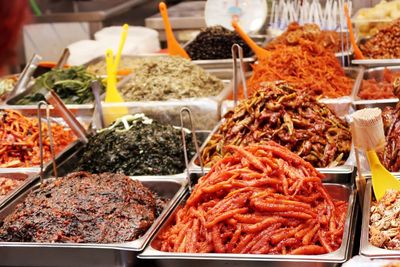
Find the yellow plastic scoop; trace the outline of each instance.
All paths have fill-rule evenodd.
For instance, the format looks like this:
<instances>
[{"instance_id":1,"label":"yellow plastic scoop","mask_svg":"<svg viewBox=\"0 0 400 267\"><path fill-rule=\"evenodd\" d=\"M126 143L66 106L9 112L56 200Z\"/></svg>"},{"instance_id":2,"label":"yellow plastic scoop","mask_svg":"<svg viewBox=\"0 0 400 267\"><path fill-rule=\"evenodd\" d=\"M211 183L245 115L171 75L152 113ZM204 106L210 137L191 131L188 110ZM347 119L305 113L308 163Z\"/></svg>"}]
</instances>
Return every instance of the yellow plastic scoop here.
<instances>
[{"instance_id":1,"label":"yellow plastic scoop","mask_svg":"<svg viewBox=\"0 0 400 267\"><path fill-rule=\"evenodd\" d=\"M162 16L167 40L168 51L169 55L175 55L190 59L189 55L187 53L179 44L176 39L173 33L171 25L169 20L167 8L166 4L164 2L160 2L159 6L159 10L161 15Z\"/></svg>"},{"instance_id":2,"label":"yellow plastic scoop","mask_svg":"<svg viewBox=\"0 0 400 267\"><path fill-rule=\"evenodd\" d=\"M107 82L105 102L108 103L123 103L124 101L123 97L121 96L116 87L117 82L116 78L118 66L120 61L121 54L126 40L127 34L128 26L126 23L123 27L117 55L115 59L114 58L112 49L107 49L106 54L107 76ZM107 126L118 118L127 114L128 114L128 110L125 106L120 106L116 105L111 107L103 107L105 123Z\"/></svg>"},{"instance_id":3,"label":"yellow plastic scoop","mask_svg":"<svg viewBox=\"0 0 400 267\"><path fill-rule=\"evenodd\" d=\"M258 59L265 59L269 57L270 53L270 52L257 45L244 31L239 25L236 20L233 20L232 25L235 30L246 43L252 50L256 55Z\"/></svg>"},{"instance_id":4,"label":"yellow plastic scoop","mask_svg":"<svg viewBox=\"0 0 400 267\"><path fill-rule=\"evenodd\" d=\"M353 47L356 60L357 59L365 59L365 58L362 53L357 44L355 38L351 21L349 14L348 6L347 3L344 3L344 12L346 19L347 24L349 31L349 37Z\"/></svg>"},{"instance_id":5,"label":"yellow plastic scoop","mask_svg":"<svg viewBox=\"0 0 400 267\"><path fill-rule=\"evenodd\" d=\"M381 110L378 108L368 108L355 112L352 116L355 135L354 142L355 146L362 148L366 151L372 175L372 181L373 189L376 199L378 200L384 196L385 192L389 189L400 190L400 183L381 163L377 155L376 150L381 148L385 145L385 140Z\"/></svg>"}]
</instances>

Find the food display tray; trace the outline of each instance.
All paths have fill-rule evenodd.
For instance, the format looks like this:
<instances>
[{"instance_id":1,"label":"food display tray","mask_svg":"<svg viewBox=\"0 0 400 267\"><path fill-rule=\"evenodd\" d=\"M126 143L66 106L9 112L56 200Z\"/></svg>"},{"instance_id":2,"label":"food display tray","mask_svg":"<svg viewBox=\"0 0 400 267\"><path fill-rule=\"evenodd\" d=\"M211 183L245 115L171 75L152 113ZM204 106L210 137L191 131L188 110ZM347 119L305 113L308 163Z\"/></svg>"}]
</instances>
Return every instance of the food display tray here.
<instances>
[{"instance_id":1,"label":"food display tray","mask_svg":"<svg viewBox=\"0 0 400 267\"><path fill-rule=\"evenodd\" d=\"M366 188L365 188L363 208L362 214L362 225L361 232L360 249L359 253L363 256L373 259L387 259L400 258L400 250L392 250L384 249L377 247L373 245L369 242L369 229L370 209L372 202L373 193L372 190L372 184L371 179L367 179ZM399 173L397 173L395 177L400 178ZM366 176L366 178L370 178L372 176Z\"/></svg>"},{"instance_id":2,"label":"food display tray","mask_svg":"<svg viewBox=\"0 0 400 267\"><path fill-rule=\"evenodd\" d=\"M385 99L365 100L358 98L358 94L361 89L361 83L360 85L353 94L354 96L353 107L357 110L365 108L370 108L377 107L382 109L387 106L394 106L399 102L398 98ZM386 66L388 67L377 67L364 70L364 80L373 78L379 82L383 80L383 76L384 70L386 68L395 73L400 72L400 66ZM400 59L399 62L400 64Z\"/></svg>"},{"instance_id":3,"label":"food display tray","mask_svg":"<svg viewBox=\"0 0 400 267\"><path fill-rule=\"evenodd\" d=\"M347 77L354 79L354 84L352 90L352 95L339 98L331 98L333 99L325 98L319 99L320 102L325 104L339 116L342 117L350 113L351 106L353 101L353 96L355 91L358 91L362 81L363 75L363 69L358 67L343 67L344 70ZM234 104L233 100L226 100L222 102L221 109L221 116L224 116L224 114L233 108Z\"/></svg>"},{"instance_id":4,"label":"food display tray","mask_svg":"<svg viewBox=\"0 0 400 267\"><path fill-rule=\"evenodd\" d=\"M341 165L336 167L328 168L316 168L319 172L325 175L324 182L335 183L345 184L349 184L353 183L355 172L354 165ZM197 155L192 158L189 164L189 172L197 174L202 172L200 167L197 163ZM223 119L210 133L200 148L200 155L212 137L218 130L220 126L223 122ZM205 173L209 172L211 168L209 167L204 167L203 169Z\"/></svg>"},{"instance_id":5,"label":"food display tray","mask_svg":"<svg viewBox=\"0 0 400 267\"><path fill-rule=\"evenodd\" d=\"M155 261L157 265L161 267L179 266L190 266L197 267L208 266L212 267L233 266L243 267L258 266L276 266L280 267L295 266L313 266L317 267L326 266L339 266L351 257L353 239L356 223L355 219L356 205L356 195L355 191L351 186L335 184L324 184L330 194L336 199L348 201L349 207L347 213L342 245L339 249L331 253L319 255L276 255L236 254L212 253L178 253L164 252L159 250L154 247L154 239L157 235L161 231L171 223L177 207L169 218L164 222L152 240L143 252L139 254L139 258L144 259L151 259ZM182 198L178 206L183 205L186 198ZM188 197L188 192L185 196Z\"/></svg>"},{"instance_id":6,"label":"food display tray","mask_svg":"<svg viewBox=\"0 0 400 267\"><path fill-rule=\"evenodd\" d=\"M30 86L26 89L26 90L21 93L14 96L6 100L5 104L8 106L8 109L17 109L21 107L32 110L37 109L37 104L21 105L15 104L18 102L17 101L30 94L34 87ZM95 105L91 103L89 104L66 104L66 107L75 114L79 115L80 114L84 114L93 113L94 106Z\"/></svg>"},{"instance_id":7,"label":"food display tray","mask_svg":"<svg viewBox=\"0 0 400 267\"><path fill-rule=\"evenodd\" d=\"M16 106L0 105L0 110L13 110L19 112L24 116L29 117L37 117L38 110L36 106ZM91 123L93 116L92 112L84 109L75 109L74 113L79 122L87 129L91 128ZM31 167L26 167L4 168L0 168L0 171L16 173L24 172L31 173L39 173L40 169L40 166L33 166ZM52 122L56 122L69 128L65 121L61 118L59 113L51 108L50 113ZM62 157L64 153L75 150L75 146L80 142L77 139L64 148L62 151L55 155L56 159ZM45 122L45 109L42 107L41 111L43 122ZM50 162L45 162L44 166L47 167L52 163Z\"/></svg>"},{"instance_id":8,"label":"food display tray","mask_svg":"<svg viewBox=\"0 0 400 267\"><path fill-rule=\"evenodd\" d=\"M139 180L142 184L156 192L159 196L170 198L170 200L160 215L142 237L132 242L104 244L76 243L45 243L23 242L0 242L0 253L2 256L0 265L11 266L117 266L135 266L137 263L137 254L142 251L155 232L184 194L187 183L186 179L177 179L172 176L168 178L162 177L130 177L133 179ZM0 220L2 220L15 209L16 206L24 200L29 192L38 188L40 184L37 176L34 184L1 209L0 214Z\"/></svg>"},{"instance_id":9,"label":"food display tray","mask_svg":"<svg viewBox=\"0 0 400 267\"><path fill-rule=\"evenodd\" d=\"M220 107L223 100L227 98L231 91L231 86L230 81L224 80L225 87L218 96L212 97L195 98L178 100L156 101L141 101L118 103L102 103L103 111L112 114L113 107L126 107L129 114L138 113L143 113L150 117L162 122L167 121L174 125L180 125L180 110L184 107L191 109L193 124L197 130L211 130L221 119L220 115L221 113ZM95 122L97 126L99 122L97 118ZM96 113L95 116L99 116Z\"/></svg>"},{"instance_id":10,"label":"food display tray","mask_svg":"<svg viewBox=\"0 0 400 267\"><path fill-rule=\"evenodd\" d=\"M36 172L32 172L28 169L29 170L22 170L19 172L11 172L6 169L1 169L0 172L0 177L10 178L11 179L22 180L23 182L18 186L14 189L10 191L6 196L0 197L0 208L1 208L12 199L16 196L22 191L34 180L37 175L37 173Z\"/></svg>"}]
</instances>

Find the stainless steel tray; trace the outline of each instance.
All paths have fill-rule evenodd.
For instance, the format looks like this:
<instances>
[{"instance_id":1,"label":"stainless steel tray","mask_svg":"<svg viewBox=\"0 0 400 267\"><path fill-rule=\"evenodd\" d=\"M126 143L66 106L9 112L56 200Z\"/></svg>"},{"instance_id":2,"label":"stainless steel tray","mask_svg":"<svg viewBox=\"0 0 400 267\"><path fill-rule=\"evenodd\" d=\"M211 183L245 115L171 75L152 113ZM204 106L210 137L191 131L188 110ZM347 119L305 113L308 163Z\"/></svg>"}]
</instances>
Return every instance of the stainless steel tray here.
<instances>
[{"instance_id":1,"label":"stainless steel tray","mask_svg":"<svg viewBox=\"0 0 400 267\"><path fill-rule=\"evenodd\" d=\"M136 240L130 242L105 244L60 243L8 242L0 242L0 253L2 257L0 265L13 266L134 266L137 262L136 256L145 246L163 221L181 198L185 191L186 185L186 180L172 178L158 177L130 177L141 182L147 187L158 193L162 197L166 197L171 199L161 214L143 236ZM0 218L1 220L13 211L16 205L24 200L28 193L39 186L39 180L37 177L35 185L31 187L16 198L0 211Z\"/></svg>"},{"instance_id":2,"label":"stainless steel tray","mask_svg":"<svg viewBox=\"0 0 400 267\"><path fill-rule=\"evenodd\" d=\"M57 167L58 175L63 176L77 169L77 164L79 160L80 154L84 148L84 144L78 141L72 148L66 151L56 158ZM167 179L172 178L180 180L187 180L187 174L186 169L179 173L167 175L149 175L135 176L135 177L143 179L154 177L163 178ZM196 134L198 141L202 144L207 138L210 132L208 131L197 131ZM45 171L45 176L49 178L52 174L53 169L51 164L47 164Z\"/></svg>"},{"instance_id":3,"label":"stainless steel tray","mask_svg":"<svg viewBox=\"0 0 400 267\"><path fill-rule=\"evenodd\" d=\"M370 210L372 199L373 194L372 189L372 184L371 179L368 179L366 185L364 196L364 201L363 205L362 218L361 239L360 242L360 255L362 255L372 259L377 258L383 259L400 258L400 250L392 250L384 249L377 247L373 245L369 242L369 230ZM398 178L400 177L397 173L396 177Z\"/></svg>"},{"instance_id":4,"label":"stainless steel tray","mask_svg":"<svg viewBox=\"0 0 400 267\"><path fill-rule=\"evenodd\" d=\"M221 111L220 109L222 101L227 98L231 91L231 86L230 81L224 81L225 87L218 96L212 97L195 98L178 100L156 101L141 101L118 103L102 103L102 109L112 115L112 107L127 107L129 114L138 113L143 113L150 117L151 117L160 121L167 121L174 125L180 125L180 111L182 107L189 107L192 113L193 125L198 130L211 130L218 123L221 118ZM94 124L98 125L98 119L96 119Z\"/></svg>"},{"instance_id":5,"label":"stainless steel tray","mask_svg":"<svg viewBox=\"0 0 400 267\"><path fill-rule=\"evenodd\" d=\"M25 105L21 105L15 104L18 102L17 101L30 94L33 88L32 86L29 86L25 91L12 97L8 99L7 99L5 104L10 108L8 109L16 109L20 107L24 107L28 109L36 109L38 105L34 104ZM87 114L88 113L92 113L94 108L94 104L90 103L91 104L68 104L66 105L69 110L70 110L75 114L79 114L83 113Z\"/></svg>"},{"instance_id":6,"label":"stainless steel tray","mask_svg":"<svg viewBox=\"0 0 400 267\"><path fill-rule=\"evenodd\" d=\"M28 185L34 180L37 175L35 172L31 172L28 170L23 170L20 172L9 172L9 171L5 169L1 169L0 172L0 177L2 177L19 180L23 181L21 185L17 186L16 188L12 190L6 195L2 197L0 197L0 208L1 208L8 202L13 198L19 194Z\"/></svg>"},{"instance_id":7,"label":"stainless steel tray","mask_svg":"<svg viewBox=\"0 0 400 267\"><path fill-rule=\"evenodd\" d=\"M354 233L356 223L353 219L355 212L355 200L356 192L349 186L334 184L325 184L328 191L335 198L348 201L349 205L347 213L342 245L337 251L321 255L302 255L298 256L290 255L275 255L235 254L211 253L203 253L199 254L193 253L177 253L163 252L155 248L151 242L139 256L142 259L154 259L159 266L191 266L196 267L209 266L214 267L235 265L247 267L252 266L337 266L349 259L351 252L352 237ZM171 223L173 215L176 211L176 208L170 217L162 225L152 240L153 241L159 232ZM183 205L185 200L184 197L178 205ZM188 193L184 196L188 197Z\"/></svg>"},{"instance_id":8,"label":"stainless steel tray","mask_svg":"<svg viewBox=\"0 0 400 267\"><path fill-rule=\"evenodd\" d=\"M342 117L350 113L351 107L353 100L354 91L358 91L363 77L363 69L358 67L343 67L344 70L347 77L354 79L354 84L352 89L352 93L351 95L339 98L331 98L333 99L325 98L319 99L319 102L326 104L327 106L339 116ZM233 100L224 100L221 105L221 116L224 116L225 113L230 110L233 109L234 105Z\"/></svg>"},{"instance_id":9,"label":"stainless steel tray","mask_svg":"<svg viewBox=\"0 0 400 267\"><path fill-rule=\"evenodd\" d=\"M365 108L370 108L377 107L382 109L387 106L394 106L399 102L398 98L385 99L367 100L360 99L358 96L359 91L360 92L362 83L360 85L354 93L353 91L354 98L353 105L356 110L362 109ZM374 67L376 68L372 68L364 70L364 75L363 79L369 79L373 78L377 80L378 82L383 80L383 72L385 68L386 67ZM390 70L395 73L400 72L400 66L387 66L386 68ZM400 59L399 62L400 64Z\"/></svg>"},{"instance_id":10,"label":"stainless steel tray","mask_svg":"<svg viewBox=\"0 0 400 267\"><path fill-rule=\"evenodd\" d=\"M37 117L37 107L25 106L16 106L0 105L0 110L5 109L10 110L14 110L19 112L23 115L27 117ZM76 117L87 129L90 127L92 119L92 113L85 110L78 109L74 112L77 117ZM17 173L22 172L35 173L39 173L41 167L37 166L33 166L31 167L27 167L5 168L0 168L0 171ZM56 122L68 128L68 125L66 125L65 121L61 118L59 113L53 110L52 109L50 113L52 121ZM80 141L75 140L64 148L61 152L56 155L56 159L63 156L63 154L75 149L75 145ZM41 112L44 119L45 113L45 109L42 109ZM45 167L49 166L52 162L45 162Z\"/></svg>"},{"instance_id":11,"label":"stainless steel tray","mask_svg":"<svg viewBox=\"0 0 400 267\"><path fill-rule=\"evenodd\" d=\"M329 168L316 168L319 172L325 175L324 182L335 183L345 184L349 184L353 183L353 177L355 173L355 169L353 165L342 165L337 167ZM189 166L189 173L201 173L201 167L196 163L197 159L197 155L190 160ZM220 126L223 122L223 120L218 123L208 136L206 140L205 140L200 148L200 154L205 148L212 137L218 130ZM209 168L204 168L204 172L207 173L212 169L208 167Z\"/></svg>"}]
</instances>

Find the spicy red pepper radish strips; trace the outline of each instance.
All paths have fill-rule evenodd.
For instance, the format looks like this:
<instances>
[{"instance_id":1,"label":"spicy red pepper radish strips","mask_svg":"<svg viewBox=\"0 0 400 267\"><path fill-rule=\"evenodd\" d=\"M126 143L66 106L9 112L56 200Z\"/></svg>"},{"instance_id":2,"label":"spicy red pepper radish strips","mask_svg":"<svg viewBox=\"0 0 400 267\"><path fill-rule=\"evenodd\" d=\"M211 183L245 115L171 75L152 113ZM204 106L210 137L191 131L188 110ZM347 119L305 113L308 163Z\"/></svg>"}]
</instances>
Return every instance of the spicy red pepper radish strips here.
<instances>
[{"instance_id":1,"label":"spicy red pepper radish strips","mask_svg":"<svg viewBox=\"0 0 400 267\"><path fill-rule=\"evenodd\" d=\"M34 118L27 118L18 112L10 110L0 110L0 168L19 167L27 167L38 166L40 162L39 135L39 130L38 119ZM64 127L53 122L51 127L54 143L54 149L56 154L63 150L66 146L76 139L71 130L64 129ZM50 147L50 141L48 136L47 123L42 123L44 155L44 161L46 162L51 159Z\"/></svg>"},{"instance_id":2,"label":"spicy red pepper radish strips","mask_svg":"<svg viewBox=\"0 0 400 267\"><path fill-rule=\"evenodd\" d=\"M159 234L154 245L163 251L171 252L214 253L298 254L321 254L334 251L341 246L348 204L331 198L321 181L322 176L308 163L295 154L273 142L269 142L263 145L255 145L246 147L228 146L224 148L232 152L215 164L209 173L201 178L185 204L173 215L174 221Z\"/></svg>"}]
</instances>

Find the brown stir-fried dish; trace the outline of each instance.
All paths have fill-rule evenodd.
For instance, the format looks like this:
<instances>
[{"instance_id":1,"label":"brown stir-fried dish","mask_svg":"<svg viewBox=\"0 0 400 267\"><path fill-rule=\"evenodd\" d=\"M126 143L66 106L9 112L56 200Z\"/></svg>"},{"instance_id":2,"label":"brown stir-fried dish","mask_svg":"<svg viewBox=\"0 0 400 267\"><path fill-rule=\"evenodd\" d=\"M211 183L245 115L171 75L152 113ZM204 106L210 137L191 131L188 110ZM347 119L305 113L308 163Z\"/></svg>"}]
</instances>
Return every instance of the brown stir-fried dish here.
<instances>
[{"instance_id":1,"label":"brown stir-fried dish","mask_svg":"<svg viewBox=\"0 0 400 267\"><path fill-rule=\"evenodd\" d=\"M397 19L387 26L382 28L373 36L364 42L360 44L360 48L364 56L368 58L381 59L393 59L400 58L400 45L399 47L400 39L400 19Z\"/></svg>"},{"instance_id":2,"label":"brown stir-fried dish","mask_svg":"<svg viewBox=\"0 0 400 267\"><path fill-rule=\"evenodd\" d=\"M400 219L398 216L400 204L400 192L395 190L388 190L382 198L378 201L374 201L371 206L370 224L369 231L369 240L372 245L385 249L398 250L400 249L400 234L399 236Z\"/></svg>"},{"instance_id":3,"label":"brown stir-fried dish","mask_svg":"<svg viewBox=\"0 0 400 267\"><path fill-rule=\"evenodd\" d=\"M316 167L324 167L333 166L344 163L349 154L351 146L351 135L348 124L336 116L328 107L309 95L307 90L298 90L294 87L282 82L276 83L265 83L249 98L240 102L234 110L227 113L221 125L201 153L202 160L208 166L212 166L226 154L222 148L226 145L233 145L244 146L261 143L272 140L286 147Z\"/></svg>"},{"instance_id":4,"label":"brown stir-fried dish","mask_svg":"<svg viewBox=\"0 0 400 267\"><path fill-rule=\"evenodd\" d=\"M282 45L294 46L299 44L301 40L306 40L311 41L317 43L327 50L333 53L340 52L342 51L342 39L343 37L343 48L346 52L346 34L342 34L342 37L340 35L337 31L333 31L321 30L317 24L308 24L300 25L296 22L292 22L288 27L286 31L266 45L266 49L271 50L276 49L278 45Z\"/></svg>"},{"instance_id":5,"label":"brown stir-fried dish","mask_svg":"<svg viewBox=\"0 0 400 267\"><path fill-rule=\"evenodd\" d=\"M262 145L256 145L241 147L231 145L226 147L230 154L216 163L209 173L201 178L183 207L175 213L171 224L162 230L153 244L163 251L172 252L264 254L282 254L303 255L328 253L337 250L341 245L348 206L346 202L333 199L321 182L322 175L315 170L310 164L285 148L273 142L268 142Z\"/></svg>"},{"instance_id":6,"label":"brown stir-fried dish","mask_svg":"<svg viewBox=\"0 0 400 267\"><path fill-rule=\"evenodd\" d=\"M29 242L47 242L98 243L110 243L132 241L142 236L153 223L157 216L159 211L163 209L164 201L158 199L156 195L139 182L121 174L104 173L100 174L90 174L86 172L75 172L64 177L46 181L40 188L31 192L23 202L17 205L14 211L1 222L0 233L0 241Z\"/></svg>"},{"instance_id":7,"label":"brown stir-fried dish","mask_svg":"<svg viewBox=\"0 0 400 267\"><path fill-rule=\"evenodd\" d=\"M15 189L23 183L23 180L15 179L14 178L0 177L0 199L3 197L7 196L11 191Z\"/></svg>"}]
</instances>

